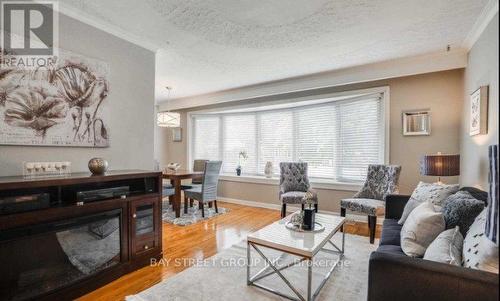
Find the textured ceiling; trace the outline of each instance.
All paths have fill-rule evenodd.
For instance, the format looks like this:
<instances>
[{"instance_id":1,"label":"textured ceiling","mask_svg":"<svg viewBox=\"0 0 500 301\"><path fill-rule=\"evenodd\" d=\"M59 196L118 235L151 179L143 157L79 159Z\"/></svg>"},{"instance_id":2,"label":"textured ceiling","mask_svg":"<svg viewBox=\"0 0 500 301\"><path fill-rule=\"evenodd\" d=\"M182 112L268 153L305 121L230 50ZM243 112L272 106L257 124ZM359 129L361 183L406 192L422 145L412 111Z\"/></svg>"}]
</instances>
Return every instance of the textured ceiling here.
<instances>
[{"instance_id":1,"label":"textured ceiling","mask_svg":"<svg viewBox=\"0 0 500 301\"><path fill-rule=\"evenodd\" d=\"M398 58L445 50L447 44L459 48L488 0L248 0L63 0L68 6L161 46L157 59L157 100L163 100L166 96L165 86L173 86L172 97L176 98L195 95L286 78Z\"/></svg>"}]
</instances>

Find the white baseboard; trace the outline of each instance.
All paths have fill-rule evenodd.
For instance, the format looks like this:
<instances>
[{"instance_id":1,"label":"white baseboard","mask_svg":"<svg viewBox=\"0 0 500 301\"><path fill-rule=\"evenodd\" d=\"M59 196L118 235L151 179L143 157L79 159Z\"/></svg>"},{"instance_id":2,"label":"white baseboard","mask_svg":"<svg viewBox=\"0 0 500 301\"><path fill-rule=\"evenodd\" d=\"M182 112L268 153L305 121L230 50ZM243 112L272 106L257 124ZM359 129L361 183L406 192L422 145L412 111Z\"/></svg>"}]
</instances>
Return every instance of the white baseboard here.
<instances>
[{"instance_id":1,"label":"white baseboard","mask_svg":"<svg viewBox=\"0 0 500 301\"><path fill-rule=\"evenodd\" d=\"M262 208L274 210L281 210L281 205L279 204L268 203L260 202L245 200L230 198L222 197L218 197L218 200L229 203L247 206L252 207ZM347 214L347 218L352 221L358 222L367 223L367 217L362 215ZM287 212L294 212L300 209L300 206L287 205ZM323 210L319 210L319 214L320 213L335 215L340 215L340 213L338 212ZM377 224L382 224L384 219L383 217L377 217Z\"/></svg>"},{"instance_id":2,"label":"white baseboard","mask_svg":"<svg viewBox=\"0 0 500 301\"><path fill-rule=\"evenodd\" d=\"M238 199L222 197L218 197L217 200L218 200L229 203L248 206L275 210L281 210L281 205L277 204L266 203L260 202L251 201Z\"/></svg>"}]
</instances>

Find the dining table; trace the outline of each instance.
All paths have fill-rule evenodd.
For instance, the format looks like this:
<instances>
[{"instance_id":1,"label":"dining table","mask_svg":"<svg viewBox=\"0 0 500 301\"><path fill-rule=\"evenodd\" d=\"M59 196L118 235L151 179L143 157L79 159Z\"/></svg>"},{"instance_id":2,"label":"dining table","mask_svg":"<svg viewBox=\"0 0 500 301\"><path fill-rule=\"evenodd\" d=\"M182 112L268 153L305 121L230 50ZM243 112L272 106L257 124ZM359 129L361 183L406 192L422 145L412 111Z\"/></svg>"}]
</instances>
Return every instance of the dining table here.
<instances>
[{"instance_id":1,"label":"dining table","mask_svg":"<svg viewBox=\"0 0 500 301\"><path fill-rule=\"evenodd\" d=\"M173 208L174 209L176 218L180 217L181 207L181 184L182 180L198 178L203 176L203 172L199 172L190 170L185 170L179 169L174 171L174 170L167 169L163 171L163 179L167 179L170 180L171 184L174 188L174 195L171 196L172 200Z\"/></svg>"}]
</instances>

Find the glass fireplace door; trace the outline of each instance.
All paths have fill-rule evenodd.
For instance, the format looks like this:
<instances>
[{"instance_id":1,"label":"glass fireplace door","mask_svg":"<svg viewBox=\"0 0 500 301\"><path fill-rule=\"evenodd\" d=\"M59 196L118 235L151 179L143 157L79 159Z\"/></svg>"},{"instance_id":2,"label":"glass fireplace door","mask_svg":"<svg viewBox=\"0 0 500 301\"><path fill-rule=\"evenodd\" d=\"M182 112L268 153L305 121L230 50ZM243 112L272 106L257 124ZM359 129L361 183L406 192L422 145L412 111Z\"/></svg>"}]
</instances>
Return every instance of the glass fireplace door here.
<instances>
[{"instance_id":1,"label":"glass fireplace door","mask_svg":"<svg viewBox=\"0 0 500 301\"><path fill-rule=\"evenodd\" d=\"M0 275L0 300L24 300L56 289L86 277L89 277L120 262L122 253L121 246L121 228L122 208L108 211L31 226L16 228L0 232L0 257L6 266L2 266L2 271Z\"/></svg>"},{"instance_id":2,"label":"glass fireplace door","mask_svg":"<svg viewBox=\"0 0 500 301\"><path fill-rule=\"evenodd\" d=\"M159 202L157 198L151 198L147 199L143 199L134 201L131 202L131 216L132 218L131 223L133 256L139 256L149 251L158 246L159 241L159 227L160 221Z\"/></svg>"}]
</instances>

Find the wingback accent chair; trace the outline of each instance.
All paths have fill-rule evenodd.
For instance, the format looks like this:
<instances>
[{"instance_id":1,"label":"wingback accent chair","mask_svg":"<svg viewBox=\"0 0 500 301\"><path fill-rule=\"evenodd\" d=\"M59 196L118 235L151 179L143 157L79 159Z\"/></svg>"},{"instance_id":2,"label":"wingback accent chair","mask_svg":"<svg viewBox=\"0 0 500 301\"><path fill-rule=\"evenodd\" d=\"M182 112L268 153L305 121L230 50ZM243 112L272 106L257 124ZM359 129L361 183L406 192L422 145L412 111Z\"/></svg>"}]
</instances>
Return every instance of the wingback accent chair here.
<instances>
[{"instance_id":1,"label":"wingback accent chair","mask_svg":"<svg viewBox=\"0 0 500 301\"><path fill-rule=\"evenodd\" d=\"M370 243L374 244L374 240L376 229L377 216L385 215L385 197L390 194L395 194L399 193L399 178L401 171L401 166L395 165L369 165L366 180L362 188L351 198L341 200L341 216L346 216L346 210L348 210L368 215L368 224L370 232Z\"/></svg>"},{"instance_id":2,"label":"wingback accent chair","mask_svg":"<svg viewBox=\"0 0 500 301\"><path fill-rule=\"evenodd\" d=\"M318 202L316 193L310 189L310 185L307 172L308 172L308 165L304 162L280 162L280 185L279 198L282 204L281 216L286 217L286 204L302 204L302 208L304 208L304 203L303 198L308 191L312 191L314 206L317 213L318 209Z\"/></svg>"},{"instance_id":3,"label":"wingback accent chair","mask_svg":"<svg viewBox=\"0 0 500 301\"><path fill-rule=\"evenodd\" d=\"M209 161L205 163L205 167L202 184L200 187L199 185L192 187L194 188L184 190L184 212L187 213L188 205L188 201L193 199L197 200L202 211L202 217L205 217L204 207L204 203L214 202L215 210L218 214L217 199L217 189L220 171L222 165L222 161Z\"/></svg>"}]
</instances>

